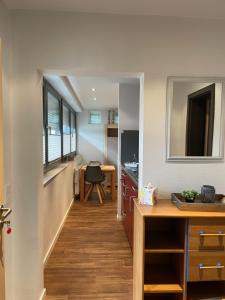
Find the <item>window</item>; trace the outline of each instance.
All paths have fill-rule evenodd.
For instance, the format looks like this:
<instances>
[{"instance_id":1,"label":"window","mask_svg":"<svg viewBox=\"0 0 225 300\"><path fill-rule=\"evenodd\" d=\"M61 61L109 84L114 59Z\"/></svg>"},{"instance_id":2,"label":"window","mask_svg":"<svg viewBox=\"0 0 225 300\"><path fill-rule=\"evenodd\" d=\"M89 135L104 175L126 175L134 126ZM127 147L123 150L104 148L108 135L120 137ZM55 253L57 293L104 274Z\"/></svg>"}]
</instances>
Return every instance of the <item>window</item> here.
<instances>
[{"instance_id":1,"label":"window","mask_svg":"<svg viewBox=\"0 0 225 300\"><path fill-rule=\"evenodd\" d=\"M101 119L101 112L97 111L91 111L89 115L89 124L101 124L102 120Z\"/></svg>"},{"instance_id":2,"label":"window","mask_svg":"<svg viewBox=\"0 0 225 300\"><path fill-rule=\"evenodd\" d=\"M64 101L59 93L44 79L43 98L43 111L44 115L43 140L43 165L47 168L52 165L55 165L55 163L60 162L64 159L73 154L75 154L76 148L76 122L75 124L76 116L74 110Z\"/></svg>"},{"instance_id":3,"label":"window","mask_svg":"<svg viewBox=\"0 0 225 300\"><path fill-rule=\"evenodd\" d=\"M71 114L71 151L74 152L76 151L76 119L75 114Z\"/></svg>"},{"instance_id":4,"label":"window","mask_svg":"<svg viewBox=\"0 0 225 300\"><path fill-rule=\"evenodd\" d=\"M45 134L45 129L43 125L43 165L47 164L46 163L46 153L45 155L46 151L46 146L45 139L46 141Z\"/></svg>"},{"instance_id":5,"label":"window","mask_svg":"<svg viewBox=\"0 0 225 300\"><path fill-rule=\"evenodd\" d=\"M48 138L48 162L52 162L56 160L61 158L61 140L60 119L60 101L53 95L49 92L47 94L47 118Z\"/></svg>"},{"instance_id":6,"label":"window","mask_svg":"<svg viewBox=\"0 0 225 300\"><path fill-rule=\"evenodd\" d=\"M71 151L71 134L70 117L70 111L63 103L63 155L66 155L70 153Z\"/></svg>"}]
</instances>

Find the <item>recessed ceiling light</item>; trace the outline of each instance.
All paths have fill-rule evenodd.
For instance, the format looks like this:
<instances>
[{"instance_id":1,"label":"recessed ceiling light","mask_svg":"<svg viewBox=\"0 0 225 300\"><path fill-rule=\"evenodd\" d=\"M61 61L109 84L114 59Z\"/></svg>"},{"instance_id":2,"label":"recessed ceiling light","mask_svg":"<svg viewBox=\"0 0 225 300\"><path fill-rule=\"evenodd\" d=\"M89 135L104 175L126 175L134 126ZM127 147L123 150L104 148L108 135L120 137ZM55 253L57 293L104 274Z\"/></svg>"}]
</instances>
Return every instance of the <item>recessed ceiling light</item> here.
<instances>
[{"instance_id":1,"label":"recessed ceiling light","mask_svg":"<svg viewBox=\"0 0 225 300\"><path fill-rule=\"evenodd\" d=\"M95 92L97 90L94 88L92 88L92 91Z\"/></svg>"},{"instance_id":2,"label":"recessed ceiling light","mask_svg":"<svg viewBox=\"0 0 225 300\"><path fill-rule=\"evenodd\" d=\"M98 99L95 97L92 99L95 101Z\"/></svg>"}]
</instances>

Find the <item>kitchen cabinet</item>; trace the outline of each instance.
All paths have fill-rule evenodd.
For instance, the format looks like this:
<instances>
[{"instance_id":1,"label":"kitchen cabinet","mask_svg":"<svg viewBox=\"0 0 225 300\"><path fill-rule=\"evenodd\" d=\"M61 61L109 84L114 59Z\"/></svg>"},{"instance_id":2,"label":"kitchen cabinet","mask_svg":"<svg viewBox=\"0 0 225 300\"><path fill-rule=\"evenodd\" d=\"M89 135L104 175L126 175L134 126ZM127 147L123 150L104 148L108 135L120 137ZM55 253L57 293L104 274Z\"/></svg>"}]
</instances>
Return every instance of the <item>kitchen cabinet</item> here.
<instances>
[{"instance_id":1,"label":"kitchen cabinet","mask_svg":"<svg viewBox=\"0 0 225 300\"><path fill-rule=\"evenodd\" d=\"M122 211L124 228L130 245L132 252L133 250L133 242L134 222L134 203L133 199L138 197L138 190L137 185L125 171L123 171L122 174L121 182L122 182L121 186L122 196L121 194L122 204Z\"/></svg>"}]
</instances>

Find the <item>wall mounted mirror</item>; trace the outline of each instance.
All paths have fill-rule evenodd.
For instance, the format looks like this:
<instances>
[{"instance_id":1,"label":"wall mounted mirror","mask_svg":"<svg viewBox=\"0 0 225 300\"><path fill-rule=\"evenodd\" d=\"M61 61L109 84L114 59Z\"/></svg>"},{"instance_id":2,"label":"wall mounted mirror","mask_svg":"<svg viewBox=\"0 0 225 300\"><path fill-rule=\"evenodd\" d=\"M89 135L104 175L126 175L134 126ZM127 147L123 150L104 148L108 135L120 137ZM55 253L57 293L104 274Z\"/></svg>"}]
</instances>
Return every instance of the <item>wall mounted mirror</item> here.
<instances>
[{"instance_id":1,"label":"wall mounted mirror","mask_svg":"<svg viewBox=\"0 0 225 300\"><path fill-rule=\"evenodd\" d=\"M169 77L167 84L167 161L190 161L223 160L223 127L223 102L224 78L195 78L173 77Z\"/></svg>"}]
</instances>

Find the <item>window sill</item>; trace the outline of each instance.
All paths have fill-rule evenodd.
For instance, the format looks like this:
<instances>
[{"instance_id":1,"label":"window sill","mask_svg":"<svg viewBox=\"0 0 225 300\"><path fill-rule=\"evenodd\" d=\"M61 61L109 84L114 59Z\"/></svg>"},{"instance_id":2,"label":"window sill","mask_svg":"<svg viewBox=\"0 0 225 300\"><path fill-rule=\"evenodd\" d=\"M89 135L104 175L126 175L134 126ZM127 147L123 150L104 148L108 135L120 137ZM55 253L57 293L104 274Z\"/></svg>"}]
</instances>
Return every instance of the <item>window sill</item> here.
<instances>
[{"instance_id":1,"label":"window sill","mask_svg":"<svg viewBox=\"0 0 225 300\"><path fill-rule=\"evenodd\" d=\"M67 168L69 164L68 163L64 163L57 166L57 167L49 171L44 174L43 185L44 187L48 185L54 178Z\"/></svg>"}]
</instances>

